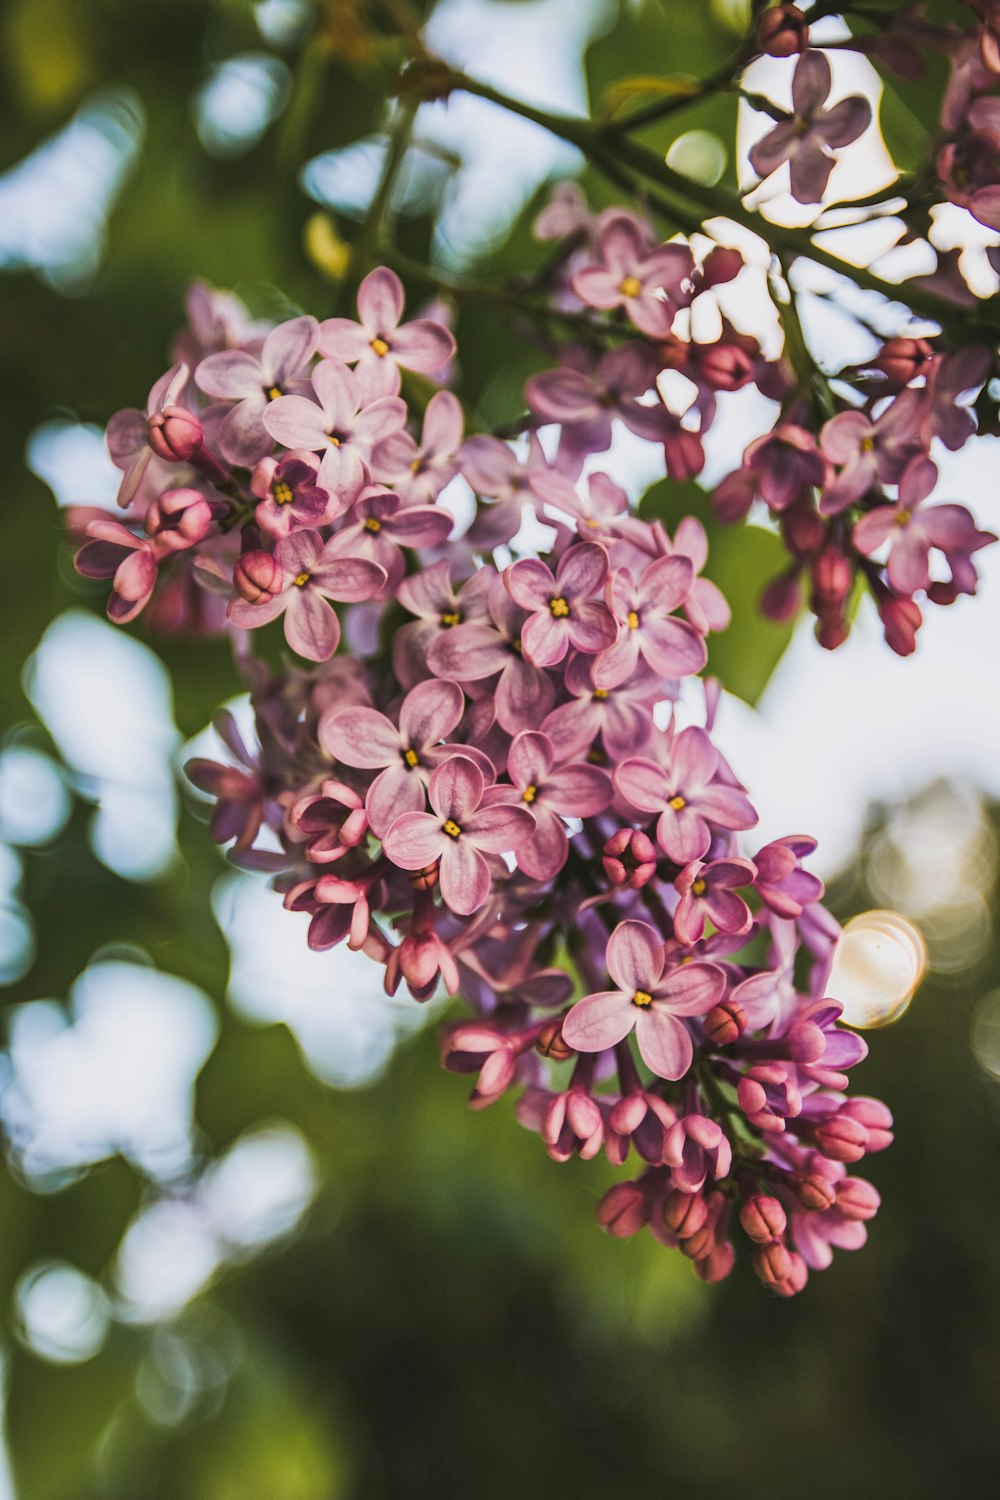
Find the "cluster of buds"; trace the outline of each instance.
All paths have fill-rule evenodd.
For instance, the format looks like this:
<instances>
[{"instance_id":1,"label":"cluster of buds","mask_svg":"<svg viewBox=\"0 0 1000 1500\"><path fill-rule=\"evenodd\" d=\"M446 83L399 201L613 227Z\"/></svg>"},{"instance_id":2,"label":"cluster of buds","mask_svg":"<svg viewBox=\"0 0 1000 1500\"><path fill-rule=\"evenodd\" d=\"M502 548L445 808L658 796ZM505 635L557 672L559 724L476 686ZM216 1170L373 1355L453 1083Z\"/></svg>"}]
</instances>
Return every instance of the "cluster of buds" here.
<instances>
[{"instance_id":1,"label":"cluster of buds","mask_svg":"<svg viewBox=\"0 0 1000 1500\"><path fill-rule=\"evenodd\" d=\"M518 1090L516 1113L555 1161L604 1154L615 1166L640 1166L605 1197L597 1217L616 1236L647 1228L715 1281L733 1266L730 1223L740 1223L757 1276L785 1296L841 1249L860 1246L878 1195L846 1169L890 1142L890 1114L877 1100L847 1097L848 1071L867 1051L825 989L839 928L821 904L822 883L803 867L815 841L795 834L743 853L737 840L759 821L748 794L713 740L717 685L704 679L707 634L729 623L725 598L701 573L708 555L704 527L689 517L674 530L637 517L624 490L603 472L579 481L585 455L606 449L615 417L666 448L669 464L692 468L700 437L654 401L657 348L681 352L671 328L677 307L739 271L739 257L722 250L697 267L687 246L650 247L641 221L617 212L596 226L598 254L573 281L591 305L622 309L640 331L592 365L578 359L529 382L531 406L562 428L550 462L536 435L521 449L485 433L464 438L462 406L449 390L437 389L416 421L401 394L409 370L428 377L448 369L455 341L440 321L403 321L403 287L389 269L373 270L358 291L358 320L297 318L270 330L251 323L235 302L197 290L176 366L155 386L145 410L118 414L108 429L129 524L93 519L77 564L86 575L113 577L112 618L131 619L154 592L169 591L187 628L229 628L249 679L258 743L248 748L227 715L218 722L231 759L190 763L191 781L216 798L211 831L241 866L270 871L289 911L308 915L307 943L319 950L345 943L383 965L386 991L462 996L472 1015L445 1028L444 1067L473 1076L474 1109ZM738 359L698 357L700 412L709 420L725 369L757 369L756 356L737 340ZM277 624L298 660L275 670L253 655L253 632ZM444 492L462 479L480 500L474 521L461 534ZM530 555L518 540L528 510L551 528L551 550ZM674 709L683 693L697 722L682 728Z\"/></svg>"}]
</instances>

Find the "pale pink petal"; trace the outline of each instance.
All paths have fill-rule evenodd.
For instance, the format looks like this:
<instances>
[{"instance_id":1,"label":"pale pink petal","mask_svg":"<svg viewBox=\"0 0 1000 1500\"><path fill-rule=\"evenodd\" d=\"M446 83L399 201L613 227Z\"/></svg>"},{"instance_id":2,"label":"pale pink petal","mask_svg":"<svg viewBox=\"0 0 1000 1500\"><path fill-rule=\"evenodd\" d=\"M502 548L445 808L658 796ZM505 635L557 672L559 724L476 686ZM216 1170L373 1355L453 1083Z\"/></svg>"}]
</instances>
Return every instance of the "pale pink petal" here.
<instances>
[{"instance_id":1,"label":"pale pink petal","mask_svg":"<svg viewBox=\"0 0 1000 1500\"><path fill-rule=\"evenodd\" d=\"M484 777L479 767L466 757L456 754L438 766L430 776L428 787L429 799L432 807L442 820L453 820L461 826L480 804L485 786Z\"/></svg>"},{"instance_id":2,"label":"pale pink petal","mask_svg":"<svg viewBox=\"0 0 1000 1500\"><path fill-rule=\"evenodd\" d=\"M623 992L630 997L637 991L653 992L657 985L664 965L664 944L650 924L640 921L628 920L619 924L609 938L606 957L608 972Z\"/></svg>"},{"instance_id":3,"label":"pale pink petal","mask_svg":"<svg viewBox=\"0 0 1000 1500\"><path fill-rule=\"evenodd\" d=\"M615 786L628 803L639 810L650 813L660 811L673 793L672 785L663 768L654 762L641 758L632 758L622 763L613 773Z\"/></svg>"},{"instance_id":4,"label":"pale pink petal","mask_svg":"<svg viewBox=\"0 0 1000 1500\"><path fill-rule=\"evenodd\" d=\"M383 849L388 858L399 867L406 870L420 870L434 863L442 854L446 845L451 845L453 841L442 831L440 818L421 812L409 812L399 817L383 837Z\"/></svg>"},{"instance_id":5,"label":"pale pink petal","mask_svg":"<svg viewBox=\"0 0 1000 1500\"><path fill-rule=\"evenodd\" d=\"M491 884L490 870L482 854L464 838L452 840L445 836L445 846L441 852L440 879L441 894L447 905L459 915L470 915L481 907L487 898Z\"/></svg>"},{"instance_id":6,"label":"pale pink petal","mask_svg":"<svg viewBox=\"0 0 1000 1500\"><path fill-rule=\"evenodd\" d=\"M335 759L357 768L380 768L400 761L404 743L400 733L383 714L372 708L359 706L347 708L322 721L322 745Z\"/></svg>"},{"instance_id":7,"label":"pale pink petal","mask_svg":"<svg viewBox=\"0 0 1000 1500\"><path fill-rule=\"evenodd\" d=\"M201 390L217 399L241 399L251 395L262 395L265 379L260 360L244 350L228 350L210 355L201 361L195 372L195 382Z\"/></svg>"},{"instance_id":8,"label":"pale pink petal","mask_svg":"<svg viewBox=\"0 0 1000 1500\"><path fill-rule=\"evenodd\" d=\"M553 745L547 735L537 731L524 731L515 737L510 747L507 764L509 777L516 787L551 785L549 775L553 762Z\"/></svg>"},{"instance_id":9,"label":"pale pink petal","mask_svg":"<svg viewBox=\"0 0 1000 1500\"><path fill-rule=\"evenodd\" d=\"M693 1046L690 1035L684 1023L654 1002L652 1006L639 1010L636 1026L636 1034L639 1051L646 1065L658 1076L670 1080L680 1079L687 1073L693 1058Z\"/></svg>"},{"instance_id":10,"label":"pale pink petal","mask_svg":"<svg viewBox=\"0 0 1000 1500\"><path fill-rule=\"evenodd\" d=\"M643 655L652 668L664 678L671 679L695 674L701 671L707 661L707 651L703 637L690 623L672 618L658 619L654 618L642 624L640 645Z\"/></svg>"},{"instance_id":11,"label":"pale pink petal","mask_svg":"<svg viewBox=\"0 0 1000 1500\"><path fill-rule=\"evenodd\" d=\"M631 996L616 992L599 992L586 997L572 1007L562 1024L563 1037L571 1047L582 1052L598 1052L612 1047L629 1035L641 1010L631 1004Z\"/></svg>"},{"instance_id":12,"label":"pale pink petal","mask_svg":"<svg viewBox=\"0 0 1000 1500\"><path fill-rule=\"evenodd\" d=\"M390 340L392 353L399 364L406 368L417 372L430 374L442 368L455 356L456 342L450 331L442 325L429 319L416 319L397 329Z\"/></svg>"},{"instance_id":13,"label":"pale pink petal","mask_svg":"<svg viewBox=\"0 0 1000 1500\"><path fill-rule=\"evenodd\" d=\"M726 986L725 972L715 964L696 962L682 965L669 972L657 988L656 995L657 1002L667 1006L674 1014L688 1016L703 1015L722 999Z\"/></svg>"},{"instance_id":14,"label":"pale pink petal","mask_svg":"<svg viewBox=\"0 0 1000 1500\"><path fill-rule=\"evenodd\" d=\"M336 317L325 320L320 326L319 348L321 353L329 358L351 363L359 359L370 350L370 337L359 324L347 318Z\"/></svg>"},{"instance_id":15,"label":"pale pink petal","mask_svg":"<svg viewBox=\"0 0 1000 1500\"><path fill-rule=\"evenodd\" d=\"M534 667L541 668L552 666L563 660L569 646L568 621L564 618L556 618L547 608L533 613L525 623L521 637L523 655Z\"/></svg>"},{"instance_id":16,"label":"pale pink petal","mask_svg":"<svg viewBox=\"0 0 1000 1500\"><path fill-rule=\"evenodd\" d=\"M377 267L364 278L358 290L357 303L361 322L371 336L384 335L396 329L404 310L404 291L398 276L391 270L385 267Z\"/></svg>"},{"instance_id":17,"label":"pale pink petal","mask_svg":"<svg viewBox=\"0 0 1000 1500\"><path fill-rule=\"evenodd\" d=\"M455 681L437 680L420 684L408 693L401 708L399 736L406 746L419 750L434 745L448 737L458 724L464 710L465 700L461 689Z\"/></svg>"},{"instance_id":18,"label":"pale pink petal","mask_svg":"<svg viewBox=\"0 0 1000 1500\"><path fill-rule=\"evenodd\" d=\"M371 829L377 838L382 838L397 818L407 813L423 812L425 805L424 787L417 773L404 765L387 766L373 781L368 791L365 803Z\"/></svg>"},{"instance_id":19,"label":"pale pink petal","mask_svg":"<svg viewBox=\"0 0 1000 1500\"><path fill-rule=\"evenodd\" d=\"M265 384L279 387L300 372L316 351L319 338L319 325L314 317L303 316L280 324L267 335L262 348L260 364Z\"/></svg>"},{"instance_id":20,"label":"pale pink petal","mask_svg":"<svg viewBox=\"0 0 1000 1500\"><path fill-rule=\"evenodd\" d=\"M311 661L326 661L334 654L340 637L340 628L338 618L329 603L313 588L293 589L285 613L284 629L287 642L297 653Z\"/></svg>"},{"instance_id":21,"label":"pale pink petal","mask_svg":"<svg viewBox=\"0 0 1000 1500\"><path fill-rule=\"evenodd\" d=\"M531 837L535 825L531 812L521 805L494 803L488 806L482 806L470 816L466 816L462 824L463 831L474 845L490 853L503 853L517 850L522 842Z\"/></svg>"},{"instance_id":22,"label":"pale pink petal","mask_svg":"<svg viewBox=\"0 0 1000 1500\"><path fill-rule=\"evenodd\" d=\"M543 881L552 878L565 864L568 852L568 838L561 820L545 807L536 805L532 810L535 826L531 835L517 847L517 859L519 868L533 879Z\"/></svg>"},{"instance_id":23,"label":"pale pink petal","mask_svg":"<svg viewBox=\"0 0 1000 1500\"><path fill-rule=\"evenodd\" d=\"M261 415L262 424L274 439L288 448L320 449L326 445L329 426L328 421L320 407L302 396L292 395L281 397L267 405Z\"/></svg>"}]
</instances>

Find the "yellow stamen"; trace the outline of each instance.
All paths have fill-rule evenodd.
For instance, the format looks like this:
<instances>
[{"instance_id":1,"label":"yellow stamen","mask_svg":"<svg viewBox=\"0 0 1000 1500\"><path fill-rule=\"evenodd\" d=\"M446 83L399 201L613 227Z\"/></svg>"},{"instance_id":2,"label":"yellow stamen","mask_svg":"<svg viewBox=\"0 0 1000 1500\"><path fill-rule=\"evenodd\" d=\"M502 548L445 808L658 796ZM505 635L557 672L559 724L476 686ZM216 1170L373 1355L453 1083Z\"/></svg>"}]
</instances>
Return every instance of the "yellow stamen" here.
<instances>
[{"instance_id":1,"label":"yellow stamen","mask_svg":"<svg viewBox=\"0 0 1000 1500\"><path fill-rule=\"evenodd\" d=\"M550 599L549 609L554 618L565 618L569 616L570 612L570 607L566 599L560 596Z\"/></svg>"},{"instance_id":2,"label":"yellow stamen","mask_svg":"<svg viewBox=\"0 0 1000 1500\"><path fill-rule=\"evenodd\" d=\"M460 835L462 831L460 826L453 819L448 819L442 824L442 829L451 839L457 839Z\"/></svg>"},{"instance_id":3,"label":"yellow stamen","mask_svg":"<svg viewBox=\"0 0 1000 1500\"><path fill-rule=\"evenodd\" d=\"M641 293L642 289L642 285L638 278L634 276L626 276L619 285L619 291L624 297L631 298L637 298Z\"/></svg>"},{"instance_id":4,"label":"yellow stamen","mask_svg":"<svg viewBox=\"0 0 1000 1500\"><path fill-rule=\"evenodd\" d=\"M383 524L375 518L371 517L364 522L364 529L371 533L379 533Z\"/></svg>"},{"instance_id":5,"label":"yellow stamen","mask_svg":"<svg viewBox=\"0 0 1000 1500\"><path fill-rule=\"evenodd\" d=\"M411 461L409 466L412 473L417 474L421 472L423 464L423 458L420 456Z\"/></svg>"},{"instance_id":6,"label":"yellow stamen","mask_svg":"<svg viewBox=\"0 0 1000 1500\"><path fill-rule=\"evenodd\" d=\"M906 526L911 520L911 513L905 509L900 509L895 518L895 525L901 527Z\"/></svg>"},{"instance_id":7,"label":"yellow stamen","mask_svg":"<svg viewBox=\"0 0 1000 1500\"><path fill-rule=\"evenodd\" d=\"M461 623L461 616L458 611L442 614L440 621L442 625L447 628L453 627Z\"/></svg>"},{"instance_id":8,"label":"yellow stamen","mask_svg":"<svg viewBox=\"0 0 1000 1500\"><path fill-rule=\"evenodd\" d=\"M685 799L681 795L676 795L669 800L668 805L673 810L678 811L682 810L686 805Z\"/></svg>"},{"instance_id":9,"label":"yellow stamen","mask_svg":"<svg viewBox=\"0 0 1000 1500\"><path fill-rule=\"evenodd\" d=\"M294 497L293 491L290 485L284 482L280 482L272 486L272 497L275 503L282 506L291 503Z\"/></svg>"},{"instance_id":10,"label":"yellow stamen","mask_svg":"<svg viewBox=\"0 0 1000 1500\"><path fill-rule=\"evenodd\" d=\"M637 990L633 996L631 1003L637 1007L644 1008L651 1006L653 999L652 995L648 992L641 990Z\"/></svg>"},{"instance_id":11,"label":"yellow stamen","mask_svg":"<svg viewBox=\"0 0 1000 1500\"><path fill-rule=\"evenodd\" d=\"M536 799L538 788L534 785L528 785L524 790L522 794L522 801L527 804L531 804Z\"/></svg>"},{"instance_id":12,"label":"yellow stamen","mask_svg":"<svg viewBox=\"0 0 1000 1500\"><path fill-rule=\"evenodd\" d=\"M419 764L419 758L416 752L412 748L408 748L405 752L403 758L408 767L413 768Z\"/></svg>"},{"instance_id":13,"label":"yellow stamen","mask_svg":"<svg viewBox=\"0 0 1000 1500\"><path fill-rule=\"evenodd\" d=\"M634 630L638 628L639 624L639 617L636 611L630 611L626 618L627 625L630 630Z\"/></svg>"},{"instance_id":14,"label":"yellow stamen","mask_svg":"<svg viewBox=\"0 0 1000 1500\"><path fill-rule=\"evenodd\" d=\"M511 643L511 648L517 655L523 655L523 650L520 638L516 638Z\"/></svg>"},{"instance_id":15,"label":"yellow stamen","mask_svg":"<svg viewBox=\"0 0 1000 1500\"><path fill-rule=\"evenodd\" d=\"M327 440L329 444L335 447L339 447L341 444L341 439L332 434L327 434Z\"/></svg>"},{"instance_id":16,"label":"yellow stamen","mask_svg":"<svg viewBox=\"0 0 1000 1500\"><path fill-rule=\"evenodd\" d=\"M699 878L692 883L691 892L695 897L699 897L703 895L706 889L706 880Z\"/></svg>"},{"instance_id":17,"label":"yellow stamen","mask_svg":"<svg viewBox=\"0 0 1000 1500\"><path fill-rule=\"evenodd\" d=\"M865 453L871 453L875 447L875 440L873 436L869 434L862 439L860 445L861 451Z\"/></svg>"},{"instance_id":18,"label":"yellow stamen","mask_svg":"<svg viewBox=\"0 0 1000 1500\"><path fill-rule=\"evenodd\" d=\"M608 697L608 690L600 689L595 689L592 695L595 700L602 701L606 700Z\"/></svg>"},{"instance_id":19,"label":"yellow stamen","mask_svg":"<svg viewBox=\"0 0 1000 1500\"><path fill-rule=\"evenodd\" d=\"M272 385L266 393L270 401L276 400L284 394L281 388L276 385Z\"/></svg>"},{"instance_id":20,"label":"yellow stamen","mask_svg":"<svg viewBox=\"0 0 1000 1500\"><path fill-rule=\"evenodd\" d=\"M294 580L294 586L301 588L305 586L308 583L311 576L309 572L303 571L296 576Z\"/></svg>"},{"instance_id":21,"label":"yellow stamen","mask_svg":"<svg viewBox=\"0 0 1000 1500\"><path fill-rule=\"evenodd\" d=\"M371 341L370 346L377 356L382 357L386 355L389 351L389 346L381 337L377 337Z\"/></svg>"}]
</instances>

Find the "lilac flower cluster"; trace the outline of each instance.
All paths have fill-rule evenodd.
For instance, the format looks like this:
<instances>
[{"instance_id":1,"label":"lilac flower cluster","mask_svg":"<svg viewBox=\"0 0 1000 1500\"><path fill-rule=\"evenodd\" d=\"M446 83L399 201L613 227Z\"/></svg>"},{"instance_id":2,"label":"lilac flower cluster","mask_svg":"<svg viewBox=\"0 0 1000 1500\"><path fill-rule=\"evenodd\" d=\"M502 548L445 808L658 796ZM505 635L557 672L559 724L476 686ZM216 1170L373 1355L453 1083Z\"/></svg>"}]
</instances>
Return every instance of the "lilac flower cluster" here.
<instances>
[{"instance_id":1,"label":"lilac flower cluster","mask_svg":"<svg viewBox=\"0 0 1000 1500\"><path fill-rule=\"evenodd\" d=\"M215 798L211 832L241 865L272 871L288 910L307 913L313 949L345 943L382 963L388 993L405 983L417 999L460 993L474 1015L446 1026L441 1050L446 1069L474 1076L474 1109L518 1088L516 1113L555 1161L598 1156L634 1170L601 1200L598 1220L618 1237L647 1227L712 1282L731 1271L737 1225L760 1280L791 1296L839 1249L862 1245L879 1196L848 1169L890 1142L891 1116L877 1100L847 1096L848 1071L867 1051L825 989L838 927L821 905L822 883L802 867L815 841L793 835L741 854L737 836L758 823L750 798L712 739L718 685L706 679L683 727L675 705L706 664L706 634L729 623L725 599L701 574L708 552L703 526L689 518L674 531L637 517L608 474L578 482L584 455L607 448L613 418L666 448L668 467L691 468L699 434L648 400L657 369L652 343L632 339L591 363L580 358L529 382L529 401L562 429L552 463L535 437L524 453L486 433L463 439L463 410L449 390L435 390L417 423L401 395L401 375L447 367L455 342L441 323L403 320L402 286L384 267L361 283L357 320L296 318L265 332L221 304L183 335L184 358L154 387L144 412L119 413L108 428L129 524L93 519L77 565L84 574L112 579L111 617L130 620L160 587L193 600L185 623L202 628L223 607L251 688L259 745L249 749L227 715L217 723L232 760L191 762L189 778ZM577 293L629 317L652 340L670 339L674 311L738 270L739 258L724 249L697 266L686 246L652 247L640 219L617 212L594 224L594 253L573 277ZM736 338L699 363L699 413L713 412L719 370L757 370L756 357ZM272 669L253 653L254 631L280 622L288 646L303 662ZM443 491L460 474L480 499L475 522L459 536ZM528 510L551 529L544 556L525 554L516 537ZM916 507L927 480L911 469L904 501Z\"/></svg>"}]
</instances>

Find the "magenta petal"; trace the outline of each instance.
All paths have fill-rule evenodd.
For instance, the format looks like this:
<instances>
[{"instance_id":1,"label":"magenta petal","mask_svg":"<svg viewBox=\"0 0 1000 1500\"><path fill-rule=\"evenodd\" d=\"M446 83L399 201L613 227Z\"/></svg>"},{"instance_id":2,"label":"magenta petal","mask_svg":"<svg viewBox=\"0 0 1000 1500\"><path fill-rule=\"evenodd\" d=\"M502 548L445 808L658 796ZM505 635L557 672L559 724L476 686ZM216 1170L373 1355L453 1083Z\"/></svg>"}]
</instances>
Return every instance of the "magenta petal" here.
<instances>
[{"instance_id":1,"label":"magenta petal","mask_svg":"<svg viewBox=\"0 0 1000 1500\"><path fill-rule=\"evenodd\" d=\"M465 839L452 840L445 837L446 846L441 852L440 883L442 897L448 906L459 915L470 915L481 907L489 894L491 880L489 868L481 853Z\"/></svg>"},{"instance_id":2,"label":"magenta petal","mask_svg":"<svg viewBox=\"0 0 1000 1500\"><path fill-rule=\"evenodd\" d=\"M639 659L640 643L638 630L626 629L621 631L616 642L600 653L594 662L593 679L595 687L607 692L625 682L634 671Z\"/></svg>"},{"instance_id":3,"label":"magenta petal","mask_svg":"<svg viewBox=\"0 0 1000 1500\"><path fill-rule=\"evenodd\" d=\"M373 334L388 334L397 327L404 310L404 291L398 276L387 267L377 267L364 278L358 290L357 302L361 323Z\"/></svg>"},{"instance_id":4,"label":"magenta petal","mask_svg":"<svg viewBox=\"0 0 1000 1500\"><path fill-rule=\"evenodd\" d=\"M606 957L608 971L615 982L629 998L637 991L653 991L657 986L664 964L664 944L650 924L641 921L627 920L617 926L608 941Z\"/></svg>"},{"instance_id":5,"label":"magenta petal","mask_svg":"<svg viewBox=\"0 0 1000 1500\"><path fill-rule=\"evenodd\" d=\"M546 608L532 614L524 625L521 638L523 654L527 660L537 668L553 666L564 658L569 645L569 622L564 618L557 618Z\"/></svg>"},{"instance_id":6,"label":"magenta petal","mask_svg":"<svg viewBox=\"0 0 1000 1500\"><path fill-rule=\"evenodd\" d=\"M696 962L677 967L669 973L657 989L656 1000L667 1006L675 1014L688 1016L703 1015L721 1000L726 988L726 977L724 971L714 964Z\"/></svg>"},{"instance_id":7,"label":"magenta petal","mask_svg":"<svg viewBox=\"0 0 1000 1500\"><path fill-rule=\"evenodd\" d=\"M317 591L309 588L293 589L286 609L284 627L286 640L293 649L308 660L326 662L335 652L340 636L339 621L331 606Z\"/></svg>"},{"instance_id":8,"label":"magenta petal","mask_svg":"<svg viewBox=\"0 0 1000 1500\"><path fill-rule=\"evenodd\" d=\"M348 708L323 720L321 737L323 746L335 759L353 767L375 769L400 761L403 747L401 734L381 712L364 706Z\"/></svg>"},{"instance_id":9,"label":"magenta petal","mask_svg":"<svg viewBox=\"0 0 1000 1500\"><path fill-rule=\"evenodd\" d=\"M693 1058L693 1046L690 1035L684 1023L655 1003L646 1010L639 1009L636 1031L639 1050L644 1062L657 1076L670 1080L680 1079L687 1073Z\"/></svg>"},{"instance_id":10,"label":"magenta petal","mask_svg":"<svg viewBox=\"0 0 1000 1500\"><path fill-rule=\"evenodd\" d=\"M530 836L519 845L517 851L517 861L521 870L535 880L548 880L558 873L565 863L568 852L568 837L560 818L546 807L536 805L532 810L535 828Z\"/></svg>"},{"instance_id":11,"label":"magenta petal","mask_svg":"<svg viewBox=\"0 0 1000 1500\"><path fill-rule=\"evenodd\" d=\"M376 837L382 838L397 818L407 813L425 811L425 798L423 785L417 773L404 765L397 764L386 767L373 781L368 791L365 804L371 828Z\"/></svg>"},{"instance_id":12,"label":"magenta petal","mask_svg":"<svg viewBox=\"0 0 1000 1500\"><path fill-rule=\"evenodd\" d=\"M482 806L470 816L466 816L462 826L470 841L478 847L490 853L503 853L515 851L522 842L531 836L534 828L534 822L531 812L519 804L496 803L488 806Z\"/></svg>"},{"instance_id":13,"label":"magenta petal","mask_svg":"<svg viewBox=\"0 0 1000 1500\"><path fill-rule=\"evenodd\" d=\"M516 787L550 785L549 774L552 767L554 755L552 742L545 733L534 731L524 731L516 736L511 745L508 757L508 774Z\"/></svg>"},{"instance_id":14,"label":"magenta petal","mask_svg":"<svg viewBox=\"0 0 1000 1500\"><path fill-rule=\"evenodd\" d=\"M418 319L410 322L397 329L391 341L392 352L398 362L406 368L417 372L432 373L446 365L456 352L456 342L451 332L440 324L428 319Z\"/></svg>"},{"instance_id":15,"label":"magenta petal","mask_svg":"<svg viewBox=\"0 0 1000 1500\"><path fill-rule=\"evenodd\" d=\"M407 812L395 821L383 838L383 849L388 858L399 867L406 870L420 870L434 863L452 842L442 830L440 818L422 812Z\"/></svg>"},{"instance_id":16,"label":"magenta petal","mask_svg":"<svg viewBox=\"0 0 1000 1500\"><path fill-rule=\"evenodd\" d=\"M710 830L704 820L688 806L680 810L664 807L657 824L657 837L661 846L671 859L682 865L701 858L707 851L711 842Z\"/></svg>"},{"instance_id":17,"label":"magenta petal","mask_svg":"<svg viewBox=\"0 0 1000 1500\"><path fill-rule=\"evenodd\" d=\"M428 792L431 805L442 820L453 820L461 826L480 804L485 787L485 781L480 768L468 758L458 754L440 764L429 777Z\"/></svg>"},{"instance_id":18,"label":"magenta petal","mask_svg":"<svg viewBox=\"0 0 1000 1500\"><path fill-rule=\"evenodd\" d=\"M735 788L721 784L714 784L698 793L696 803L698 813L719 827L733 830L752 828L758 821L758 817L746 795Z\"/></svg>"},{"instance_id":19,"label":"magenta petal","mask_svg":"<svg viewBox=\"0 0 1000 1500\"><path fill-rule=\"evenodd\" d=\"M630 1033L640 1012L638 1007L631 1005L631 996L616 991L597 993L587 996L572 1007L562 1024L563 1037L569 1045L581 1052L597 1052L613 1047Z\"/></svg>"}]
</instances>

